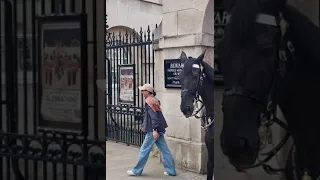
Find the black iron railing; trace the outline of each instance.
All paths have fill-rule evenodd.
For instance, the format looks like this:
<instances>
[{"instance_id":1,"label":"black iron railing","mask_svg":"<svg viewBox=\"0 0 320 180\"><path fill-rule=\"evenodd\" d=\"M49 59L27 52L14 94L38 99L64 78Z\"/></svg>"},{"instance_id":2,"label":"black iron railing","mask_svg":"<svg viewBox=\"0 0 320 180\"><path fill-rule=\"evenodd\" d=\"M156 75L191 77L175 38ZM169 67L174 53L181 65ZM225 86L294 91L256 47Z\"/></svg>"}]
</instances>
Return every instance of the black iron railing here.
<instances>
[{"instance_id":1,"label":"black iron railing","mask_svg":"<svg viewBox=\"0 0 320 180\"><path fill-rule=\"evenodd\" d=\"M139 32L133 30L123 29L123 31L116 32L109 32L113 30L111 29L107 34L106 49L107 75L106 99L107 103L106 108L106 126L107 132L106 137L109 139L134 145L140 146L143 141L144 135L141 131L141 126L143 121L144 109L144 99L138 90L138 86L149 83L154 85L155 81L154 76L154 51L152 45L154 39L154 35L151 31L149 25L146 31L141 28ZM126 69L127 75L122 73L122 69ZM126 81L126 77L131 80ZM125 92L127 96L124 97Z\"/></svg>"},{"instance_id":2,"label":"black iron railing","mask_svg":"<svg viewBox=\"0 0 320 180\"><path fill-rule=\"evenodd\" d=\"M39 63L43 59L39 54L39 38L37 23L37 16L58 16L62 19L68 14L81 14L86 16L88 22L92 22L87 26L91 33L90 38L86 40L85 49L91 46L94 52L88 55L88 59L93 60L92 66L86 67L88 71L94 74L82 76L88 81L89 77L93 77L89 82L96 82L97 74L97 44L98 40L97 35L97 24L102 23L97 16L101 16L105 17L105 11L106 1L101 4L97 5L97 0L52 0L48 1L44 0L0 0L0 100L1 104L0 113L0 179L7 180L13 179L26 180L42 180L51 179L55 180L80 179L105 179L106 166L105 165L105 144L104 137L99 138L97 134L105 134L105 128L101 133L99 128L97 108L98 110L98 96L96 83L92 85L93 92L90 99L93 99L92 104L86 103L86 109L93 109L93 117L82 117L85 119L83 123L91 127L90 131L86 130L85 133L75 133L70 131L50 130L39 128L38 116L40 109L38 101L40 97L39 77L42 75L38 68L42 69ZM96 9L102 6L103 13L99 14L100 10ZM104 48L100 53L104 54Z\"/></svg>"}]
</instances>

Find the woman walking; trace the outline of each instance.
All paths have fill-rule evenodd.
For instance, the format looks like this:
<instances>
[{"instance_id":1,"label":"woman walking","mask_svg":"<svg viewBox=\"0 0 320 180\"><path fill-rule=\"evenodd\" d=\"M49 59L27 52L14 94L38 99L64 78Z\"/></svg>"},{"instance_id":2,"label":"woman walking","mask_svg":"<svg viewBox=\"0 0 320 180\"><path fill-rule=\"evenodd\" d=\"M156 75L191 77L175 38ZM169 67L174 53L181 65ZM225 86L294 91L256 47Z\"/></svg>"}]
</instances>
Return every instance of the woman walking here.
<instances>
[{"instance_id":1,"label":"woman walking","mask_svg":"<svg viewBox=\"0 0 320 180\"><path fill-rule=\"evenodd\" d=\"M145 99L145 109L146 109L142 126L142 130L146 133L144 141L140 149L138 161L136 165L132 170L128 170L127 173L128 175L133 176L137 175L138 176L142 175L143 170L147 162L150 153L154 144L156 144L162 154L163 163L165 170L164 175L175 176L176 172L174 160L164 138L165 130L168 127L165 119L162 113L160 108L160 104L159 100L154 97L156 94L151 84L144 84L143 86L139 86L139 90L143 92L142 93Z\"/></svg>"}]
</instances>

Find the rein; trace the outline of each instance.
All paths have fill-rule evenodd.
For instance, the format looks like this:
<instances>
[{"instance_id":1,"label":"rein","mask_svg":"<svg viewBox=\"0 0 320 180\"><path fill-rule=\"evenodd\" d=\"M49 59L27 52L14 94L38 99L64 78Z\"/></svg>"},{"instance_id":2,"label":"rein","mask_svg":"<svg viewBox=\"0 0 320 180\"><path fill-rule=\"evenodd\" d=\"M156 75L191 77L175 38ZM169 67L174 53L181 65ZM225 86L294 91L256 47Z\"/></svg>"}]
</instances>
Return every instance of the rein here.
<instances>
[{"instance_id":1,"label":"rein","mask_svg":"<svg viewBox=\"0 0 320 180\"><path fill-rule=\"evenodd\" d=\"M266 157L260 161L258 156L258 162L253 165L249 166L242 166L234 165L240 171L244 171L247 169L255 168L260 166L264 169L266 173L270 174L274 174L281 171L285 171L285 168L277 169L272 167L266 163L272 159L286 143L291 135L287 125L282 121L276 117L276 111L277 103L275 99L277 94L279 79L283 79L285 74L287 58L286 59L286 55L288 49L294 60L294 53L293 55L294 48L291 42L285 40L285 35L287 28L287 24L280 13L278 17L265 14L258 14L256 22L259 23L274 26L280 27L281 35L280 41L279 58L277 68L273 78L271 86L267 96L250 91L245 88L240 86L236 86L229 89L226 89L223 96L242 96L253 100L261 104L265 105L265 109L260 118L260 125L259 132L261 145L271 144L272 138L271 125L275 123L287 131L283 139L270 151L258 154ZM230 14L227 19L230 20ZM260 150L264 148L260 146Z\"/></svg>"}]
</instances>

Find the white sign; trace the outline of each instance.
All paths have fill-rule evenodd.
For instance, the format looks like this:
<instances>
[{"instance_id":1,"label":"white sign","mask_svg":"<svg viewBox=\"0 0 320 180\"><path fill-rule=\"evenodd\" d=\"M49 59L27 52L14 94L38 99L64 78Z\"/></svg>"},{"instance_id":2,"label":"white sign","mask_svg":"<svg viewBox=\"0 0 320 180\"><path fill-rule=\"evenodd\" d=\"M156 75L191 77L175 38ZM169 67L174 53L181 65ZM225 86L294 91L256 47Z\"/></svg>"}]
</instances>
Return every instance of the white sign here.
<instances>
[{"instance_id":1,"label":"white sign","mask_svg":"<svg viewBox=\"0 0 320 180\"><path fill-rule=\"evenodd\" d=\"M41 113L45 120L51 121L55 121L77 123L81 123L81 92L77 91L62 91L50 90L46 90L43 94L41 104Z\"/></svg>"}]
</instances>

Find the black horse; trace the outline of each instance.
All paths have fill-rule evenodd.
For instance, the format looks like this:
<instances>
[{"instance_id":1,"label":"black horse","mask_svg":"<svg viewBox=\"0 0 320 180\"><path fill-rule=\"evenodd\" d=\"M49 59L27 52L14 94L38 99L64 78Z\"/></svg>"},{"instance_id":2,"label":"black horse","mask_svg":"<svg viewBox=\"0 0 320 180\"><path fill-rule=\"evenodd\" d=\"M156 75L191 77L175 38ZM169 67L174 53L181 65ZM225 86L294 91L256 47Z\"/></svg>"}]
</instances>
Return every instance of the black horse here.
<instances>
[{"instance_id":1,"label":"black horse","mask_svg":"<svg viewBox=\"0 0 320 180\"><path fill-rule=\"evenodd\" d=\"M228 157L231 164L239 170L243 170L253 167L261 166L268 170L277 171L266 164L275 152L270 153L266 160L255 165L259 152L260 144L259 130L263 126L269 128L270 123L277 123L287 130L293 137L294 145L289 156L286 169L281 169L286 172L287 179L301 179L303 172L307 169L313 180L320 175L320 149L315 138L320 136L317 124L318 110L317 104L320 100L320 73L319 69L320 65L320 29L306 17L292 6L286 5L285 0L267 0L263 1L253 0L225 0L225 8L230 14L230 18L225 30L224 38L217 47L221 63L221 68L225 82L225 91L222 104L223 118L223 128L220 136L222 152ZM274 117L277 104L281 108L288 124L288 126ZM278 151L289 136L288 133L274 151Z\"/></svg>"},{"instance_id":2,"label":"black horse","mask_svg":"<svg viewBox=\"0 0 320 180\"><path fill-rule=\"evenodd\" d=\"M186 54L182 51L180 58L184 65L180 74L180 82L182 87L181 96L181 100L180 109L186 118L193 116L201 119L201 125L205 130L205 143L208 151L207 172L207 180L213 180L214 156L214 98L213 100L214 84L213 82L214 78L214 69L210 65L203 61L205 52L204 52L196 59L191 57L187 58ZM193 106L197 106L198 102L201 102L201 106L196 111ZM202 116L198 117L197 115L202 109Z\"/></svg>"}]
</instances>

